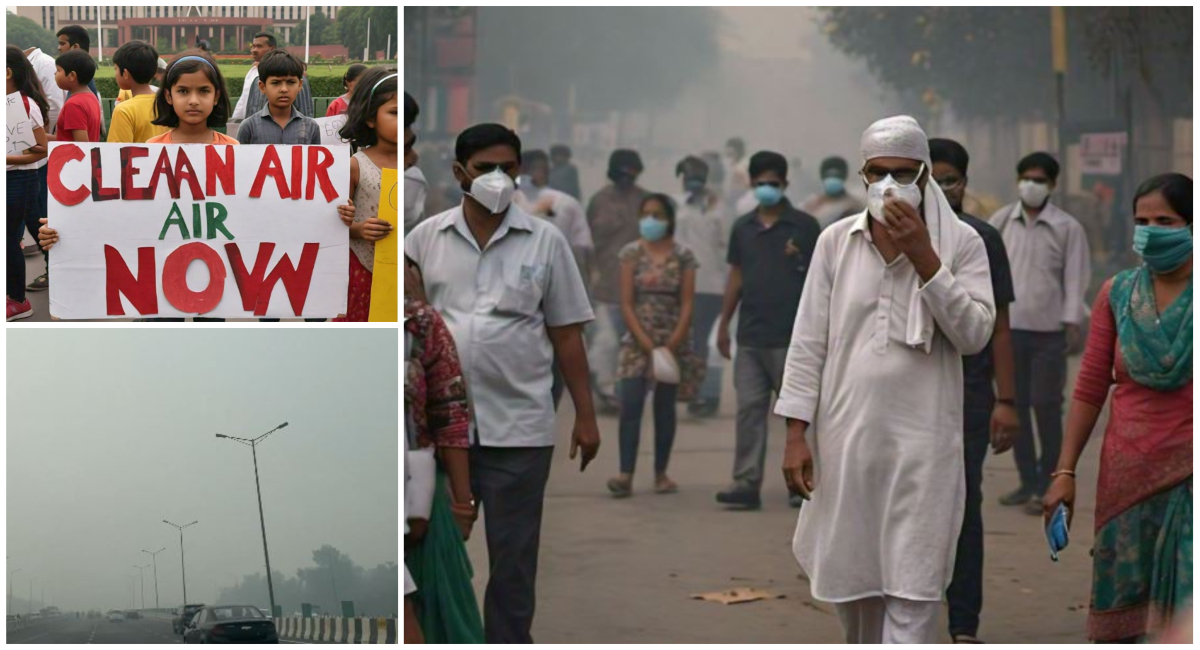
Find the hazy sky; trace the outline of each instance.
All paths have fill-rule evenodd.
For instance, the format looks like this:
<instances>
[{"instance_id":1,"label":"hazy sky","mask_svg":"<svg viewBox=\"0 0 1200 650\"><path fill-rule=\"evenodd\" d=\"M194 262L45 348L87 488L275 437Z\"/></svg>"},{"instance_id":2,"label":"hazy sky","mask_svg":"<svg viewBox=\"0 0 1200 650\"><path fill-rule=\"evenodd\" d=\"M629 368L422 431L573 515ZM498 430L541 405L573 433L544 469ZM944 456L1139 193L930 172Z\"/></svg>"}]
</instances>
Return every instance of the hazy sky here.
<instances>
[{"instance_id":1,"label":"hazy sky","mask_svg":"<svg viewBox=\"0 0 1200 650\"><path fill-rule=\"evenodd\" d=\"M166 551L158 555L158 587L163 607L181 601L179 535L163 518L182 524L200 520L185 531L188 601L213 602L219 589L243 575L263 571L263 553L250 447L213 437L217 432L251 439L285 421L290 424L258 445L258 462L272 568L287 575L312 564L311 551L328 542L368 569L387 561L398 562L398 337L395 329L230 329L10 329L7 333L7 569L22 567L15 580L15 595L26 596L32 575L35 598L44 583L47 602L65 609L127 607L130 575L139 575L133 565L151 563L141 549ZM147 605L153 607L152 570L147 570Z\"/></svg>"}]
</instances>

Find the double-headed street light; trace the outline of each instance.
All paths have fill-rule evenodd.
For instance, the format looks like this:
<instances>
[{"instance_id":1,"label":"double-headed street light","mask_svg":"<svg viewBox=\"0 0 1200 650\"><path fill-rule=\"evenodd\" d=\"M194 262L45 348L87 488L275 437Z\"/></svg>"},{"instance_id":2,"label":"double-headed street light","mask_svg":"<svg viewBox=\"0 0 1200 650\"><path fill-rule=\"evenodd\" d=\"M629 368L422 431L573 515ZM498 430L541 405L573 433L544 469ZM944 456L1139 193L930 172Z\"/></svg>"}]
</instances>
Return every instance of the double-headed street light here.
<instances>
[{"instance_id":1,"label":"double-headed street light","mask_svg":"<svg viewBox=\"0 0 1200 650\"><path fill-rule=\"evenodd\" d=\"M142 609L145 610L144 587L144 568L150 568L151 565L147 565L143 566L133 565L133 567L139 570L140 575L141 595Z\"/></svg>"},{"instance_id":2,"label":"double-headed street light","mask_svg":"<svg viewBox=\"0 0 1200 650\"><path fill-rule=\"evenodd\" d=\"M273 591L273 587L265 529L265 520L263 514L261 495L261 489L258 475L256 455L256 445L267 437L273 432L288 426L287 421L254 439L247 439L216 433L216 437L232 440L251 447L255 473L256 488L258 495L258 502L260 513L260 524L262 535L271 610L271 617L275 616L275 603Z\"/></svg>"},{"instance_id":3,"label":"double-headed street light","mask_svg":"<svg viewBox=\"0 0 1200 650\"><path fill-rule=\"evenodd\" d=\"M156 557L158 553L165 551L165 547L153 552L143 549L142 552L151 555L154 568L155 592L155 600L156 610L159 609L159 598L157 576Z\"/></svg>"},{"instance_id":4,"label":"double-headed street light","mask_svg":"<svg viewBox=\"0 0 1200 650\"><path fill-rule=\"evenodd\" d=\"M17 568L9 571L9 583L8 604L8 608L5 614L12 614L12 587L13 575L21 570L21 568Z\"/></svg>"},{"instance_id":5,"label":"double-headed street light","mask_svg":"<svg viewBox=\"0 0 1200 650\"><path fill-rule=\"evenodd\" d=\"M163 522L178 529L180 536L181 560L181 566L183 585L183 605L187 605L188 601L186 595L186 572L184 558L183 529L184 529L199 522L195 521L181 526L164 519Z\"/></svg>"}]
</instances>

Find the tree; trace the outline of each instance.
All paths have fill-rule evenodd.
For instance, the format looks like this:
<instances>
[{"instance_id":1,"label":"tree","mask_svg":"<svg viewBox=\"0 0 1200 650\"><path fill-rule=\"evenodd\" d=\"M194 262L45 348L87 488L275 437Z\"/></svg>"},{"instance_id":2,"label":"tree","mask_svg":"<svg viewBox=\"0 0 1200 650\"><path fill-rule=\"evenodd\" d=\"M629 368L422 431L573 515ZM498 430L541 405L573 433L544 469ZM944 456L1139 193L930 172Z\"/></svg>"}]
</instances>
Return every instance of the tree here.
<instances>
[{"instance_id":1,"label":"tree","mask_svg":"<svg viewBox=\"0 0 1200 650\"><path fill-rule=\"evenodd\" d=\"M336 26L337 39L328 42L345 43L349 52L350 58L358 58L367 44L367 33L368 17L370 20L370 47L372 52L385 49L388 34L392 36L393 50L398 46L396 28L398 24L398 15L396 6L384 7L360 7L344 7L339 10Z\"/></svg>"},{"instance_id":2,"label":"tree","mask_svg":"<svg viewBox=\"0 0 1200 650\"><path fill-rule=\"evenodd\" d=\"M333 23L327 16L320 11L314 11L308 21L311 22L312 36L309 40L309 45L322 45L330 43L325 39L326 28ZM302 20L297 25L291 32L291 45L302 46L305 44L305 35L307 28L306 21Z\"/></svg>"},{"instance_id":3,"label":"tree","mask_svg":"<svg viewBox=\"0 0 1200 650\"><path fill-rule=\"evenodd\" d=\"M821 28L833 45L852 56L863 58L874 75L901 95L912 111L922 117L941 111L947 102L963 117L1008 115L1014 118L1053 116L1054 104L1048 8L1006 7L981 8L969 7L837 7L822 9Z\"/></svg>"},{"instance_id":4,"label":"tree","mask_svg":"<svg viewBox=\"0 0 1200 650\"><path fill-rule=\"evenodd\" d=\"M30 19L12 14L8 14L6 24L6 43L15 45L24 50L30 47L38 47L52 56L57 52L57 38L54 33L42 28L39 24Z\"/></svg>"}]
</instances>

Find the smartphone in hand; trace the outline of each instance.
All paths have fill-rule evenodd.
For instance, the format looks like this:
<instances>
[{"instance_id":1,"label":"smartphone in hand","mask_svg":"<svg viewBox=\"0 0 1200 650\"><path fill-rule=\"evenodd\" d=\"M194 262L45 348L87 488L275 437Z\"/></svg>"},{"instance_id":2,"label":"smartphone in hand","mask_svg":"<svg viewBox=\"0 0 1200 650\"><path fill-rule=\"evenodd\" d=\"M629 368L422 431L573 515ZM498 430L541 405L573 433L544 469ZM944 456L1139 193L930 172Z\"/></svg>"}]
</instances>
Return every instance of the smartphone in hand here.
<instances>
[{"instance_id":1,"label":"smartphone in hand","mask_svg":"<svg viewBox=\"0 0 1200 650\"><path fill-rule=\"evenodd\" d=\"M1046 527L1046 535L1050 550L1051 561L1058 562L1058 553L1067 547L1069 542L1068 517L1068 508L1061 502L1052 515Z\"/></svg>"}]
</instances>

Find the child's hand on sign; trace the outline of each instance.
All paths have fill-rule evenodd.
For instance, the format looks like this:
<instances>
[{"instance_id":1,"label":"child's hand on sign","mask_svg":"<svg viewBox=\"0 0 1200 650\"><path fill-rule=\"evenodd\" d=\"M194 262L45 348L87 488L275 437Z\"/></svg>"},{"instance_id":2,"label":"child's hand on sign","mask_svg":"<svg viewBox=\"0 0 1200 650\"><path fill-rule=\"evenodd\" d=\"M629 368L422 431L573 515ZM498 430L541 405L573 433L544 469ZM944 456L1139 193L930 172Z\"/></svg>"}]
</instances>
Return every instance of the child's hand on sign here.
<instances>
[{"instance_id":1,"label":"child's hand on sign","mask_svg":"<svg viewBox=\"0 0 1200 650\"><path fill-rule=\"evenodd\" d=\"M363 222L353 224L351 227L351 236L356 238L374 242L384 239L393 229L392 225L387 221L376 218L370 218Z\"/></svg>"},{"instance_id":2,"label":"child's hand on sign","mask_svg":"<svg viewBox=\"0 0 1200 650\"><path fill-rule=\"evenodd\" d=\"M48 218L42 218L38 220L42 225L38 231L38 241L43 250L49 250L53 245L59 241L57 230L50 228L47 224Z\"/></svg>"},{"instance_id":3,"label":"child's hand on sign","mask_svg":"<svg viewBox=\"0 0 1200 650\"><path fill-rule=\"evenodd\" d=\"M340 218L347 227L352 226L355 210L352 199L348 199L347 204L338 206L337 210Z\"/></svg>"}]
</instances>

